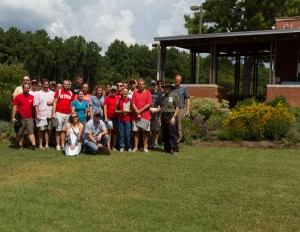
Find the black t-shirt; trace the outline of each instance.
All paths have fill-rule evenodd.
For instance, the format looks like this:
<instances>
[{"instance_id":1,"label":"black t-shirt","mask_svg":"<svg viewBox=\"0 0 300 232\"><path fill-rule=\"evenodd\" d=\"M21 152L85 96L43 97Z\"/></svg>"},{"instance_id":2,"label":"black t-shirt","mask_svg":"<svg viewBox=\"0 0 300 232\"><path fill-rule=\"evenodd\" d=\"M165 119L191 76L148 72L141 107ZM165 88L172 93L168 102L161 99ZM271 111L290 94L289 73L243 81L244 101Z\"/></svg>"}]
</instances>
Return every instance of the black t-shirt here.
<instances>
[{"instance_id":1,"label":"black t-shirt","mask_svg":"<svg viewBox=\"0 0 300 232\"><path fill-rule=\"evenodd\" d=\"M151 107L154 108L158 108L156 107L161 106L162 100L162 93L160 92L154 91L156 92L151 93L152 97L152 103Z\"/></svg>"},{"instance_id":2,"label":"black t-shirt","mask_svg":"<svg viewBox=\"0 0 300 232\"><path fill-rule=\"evenodd\" d=\"M70 90L74 93L75 96L79 91L80 89L81 91L82 87L76 86L72 86Z\"/></svg>"}]
</instances>

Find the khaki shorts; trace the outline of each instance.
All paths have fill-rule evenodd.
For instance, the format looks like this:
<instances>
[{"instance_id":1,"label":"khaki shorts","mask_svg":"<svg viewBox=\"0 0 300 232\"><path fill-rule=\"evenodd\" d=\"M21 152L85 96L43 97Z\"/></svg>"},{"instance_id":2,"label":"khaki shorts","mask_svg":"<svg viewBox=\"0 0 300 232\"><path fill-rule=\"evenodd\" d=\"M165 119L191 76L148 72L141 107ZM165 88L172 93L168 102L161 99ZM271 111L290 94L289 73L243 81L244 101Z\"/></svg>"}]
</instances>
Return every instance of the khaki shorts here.
<instances>
[{"instance_id":1,"label":"khaki shorts","mask_svg":"<svg viewBox=\"0 0 300 232\"><path fill-rule=\"evenodd\" d=\"M156 119L152 119L151 117L150 124L150 131L157 132L159 131L159 119L158 118Z\"/></svg>"},{"instance_id":2,"label":"khaki shorts","mask_svg":"<svg viewBox=\"0 0 300 232\"><path fill-rule=\"evenodd\" d=\"M28 135L34 134L34 128L33 119L31 118L24 118L22 119L22 123L21 127L19 127L18 135L21 136L21 135L30 134Z\"/></svg>"},{"instance_id":3,"label":"khaki shorts","mask_svg":"<svg viewBox=\"0 0 300 232\"><path fill-rule=\"evenodd\" d=\"M52 119L51 118L47 118L47 123L49 124L44 126L38 127L38 129L39 131L52 130Z\"/></svg>"},{"instance_id":4,"label":"khaki shorts","mask_svg":"<svg viewBox=\"0 0 300 232\"><path fill-rule=\"evenodd\" d=\"M71 115L67 114L64 114L57 112L56 113L56 117L58 121L58 125L59 124L56 128L56 131L60 132L61 131L66 131L66 126L69 120L69 116Z\"/></svg>"},{"instance_id":5,"label":"khaki shorts","mask_svg":"<svg viewBox=\"0 0 300 232\"><path fill-rule=\"evenodd\" d=\"M138 131L142 131L140 130L145 131L150 131L150 122L148 127L147 130L141 128L136 126L136 121L133 121L132 124L132 131L137 132Z\"/></svg>"}]
</instances>

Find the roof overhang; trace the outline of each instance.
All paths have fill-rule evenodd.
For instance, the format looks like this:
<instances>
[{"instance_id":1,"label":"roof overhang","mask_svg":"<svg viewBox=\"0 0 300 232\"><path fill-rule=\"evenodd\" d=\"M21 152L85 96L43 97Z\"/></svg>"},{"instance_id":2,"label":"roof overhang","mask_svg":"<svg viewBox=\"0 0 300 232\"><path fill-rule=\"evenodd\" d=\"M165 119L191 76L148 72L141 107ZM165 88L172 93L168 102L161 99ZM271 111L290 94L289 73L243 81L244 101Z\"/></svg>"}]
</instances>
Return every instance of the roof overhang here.
<instances>
[{"instance_id":1,"label":"roof overhang","mask_svg":"<svg viewBox=\"0 0 300 232\"><path fill-rule=\"evenodd\" d=\"M161 46L168 47L176 47L190 50L191 52L202 53L210 53L212 44L217 47L219 54L222 53L229 55L233 55L238 52L243 55L252 54L258 54L269 53L271 48L271 41L291 41L300 40L300 29L285 29L283 30L272 30L250 31L241 32L221 33L206 34L190 35L174 36L166 37L155 37L153 41L159 41Z\"/></svg>"}]
</instances>

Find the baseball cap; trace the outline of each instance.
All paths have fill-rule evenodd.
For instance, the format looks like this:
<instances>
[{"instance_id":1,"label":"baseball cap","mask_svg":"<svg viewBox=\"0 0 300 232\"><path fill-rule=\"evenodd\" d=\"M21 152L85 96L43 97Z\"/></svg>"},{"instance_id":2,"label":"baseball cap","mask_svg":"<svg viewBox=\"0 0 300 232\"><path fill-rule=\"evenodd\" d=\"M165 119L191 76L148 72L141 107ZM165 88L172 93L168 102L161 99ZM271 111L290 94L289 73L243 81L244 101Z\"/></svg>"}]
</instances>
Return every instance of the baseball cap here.
<instances>
[{"instance_id":1,"label":"baseball cap","mask_svg":"<svg viewBox=\"0 0 300 232\"><path fill-rule=\"evenodd\" d=\"M97 116L101 117L101 113L100 110L95 110L94 114L92 115Z\"/></svg>"},{"instance_id":2,"label":"baseball cap","mask_svg":"<svg viewBox=\"0 0 300 232\"><path fill-rule=\"evenodd\" d=\"M56 82L54 81L50 81L50 85L56 85Z\"/></svg>"},{"instance_id":3,"label":"baseball cap","mask_svg":"<svg viewBox=\"0 0 300 232\"><path fill-rule=\"evenodd\" d=\"M161 87L165 88L170 87L172 89L174 89L174 84L173 86L172 82L167 82Z\"/></svg>"},{"instance_id":4,"label":"baseball cap","mask_svg":"<svg viewBox=\"0 0 300 232\"><path fill-rule=\"evenodd\" d=\"M152 80L150 84L153 85L157 85L157 82L154 80Z\"/></svg>"},{"instance_id":5,"label":"baseball cap","mask_svg":"<svg viewBox=\"0 0 300 232\"><path fill-rule=\"evenodd\" d=\"M131 79L130 82L130 84L134 83L137 84L137 81L135 79Z\"/></svg>"},{"instance_id":6,"label":"baseball cap","mask_svg":"<svg viewBox=\"0 0 300 232\"><path fill-rule=\"evenodd\" d=\"M37 80L34 79L30 82L33 83L38 83Z\"/></svg>"},{"instance_id":7,"label":"baseball cap","mask_svg":"<svg viewBox=\"0 0 300 232\"><path fill-rule=\"evenodd\" d=\"M117 92L117 88L114 84L111 88L111 90L116 90Z\"/></svg>"}]
</instances>

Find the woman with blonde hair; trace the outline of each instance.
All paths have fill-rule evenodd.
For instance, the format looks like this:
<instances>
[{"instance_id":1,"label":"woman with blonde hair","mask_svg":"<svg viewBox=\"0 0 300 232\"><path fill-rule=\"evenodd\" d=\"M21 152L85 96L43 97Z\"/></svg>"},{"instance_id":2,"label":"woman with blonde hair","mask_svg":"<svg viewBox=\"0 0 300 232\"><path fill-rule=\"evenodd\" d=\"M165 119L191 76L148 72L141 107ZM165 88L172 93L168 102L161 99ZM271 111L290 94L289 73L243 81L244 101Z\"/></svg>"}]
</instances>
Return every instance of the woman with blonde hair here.
<instances>
[{"instance_id":1,"label":"woman with blonde hair","mask_svg":"<svg viewBox=\"0 0 300 232\"><path fill-rule=\"evenodd\" d=\"M66 145L65 155L68 156L79 156L81 150L81 146L82 142L81 141L83 129L84 127L82 123L81 124L77 113L76 112L72 112L72 113L70 116L70 122L67 124L66 129Z\"/></svg>"},{"instance_id":2,"label":"woman with blonde hair","mask_svg":"<svg viewBox=\"0 0 300 232\"><path fill-rule=\"evenodd\" d=\"M97 85L94 90L93 95L90 100L90 112L92 116L96 110L99 110L101 114L101 119L103 119L103 110L105 97L103 87L102 85Z\"/></svg>"}]
</instances>

